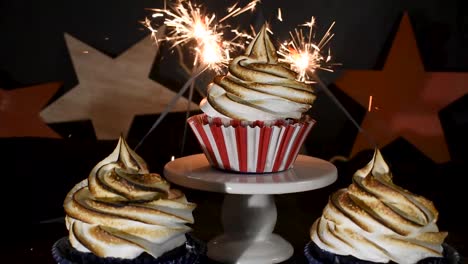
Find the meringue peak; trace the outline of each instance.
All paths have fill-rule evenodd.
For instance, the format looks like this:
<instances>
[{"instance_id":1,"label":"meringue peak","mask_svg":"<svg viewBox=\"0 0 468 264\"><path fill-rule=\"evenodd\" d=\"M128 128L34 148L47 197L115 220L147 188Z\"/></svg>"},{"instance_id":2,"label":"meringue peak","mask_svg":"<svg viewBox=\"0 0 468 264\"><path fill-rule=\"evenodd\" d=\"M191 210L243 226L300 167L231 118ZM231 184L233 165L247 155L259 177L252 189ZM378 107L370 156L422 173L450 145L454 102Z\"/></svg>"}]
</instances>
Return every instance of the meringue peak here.
<instances>
[{"instance_id":1,"label":"meringue peak","mask_svg":"<svg viewBox=\"0 0 468 264\"><path fill-rule=\"evenodd\" d=\"M391 175L390 170L381 153L379 149L375 148L373 156L369 163L364 167L356 171L354 175L356 177L366 177L371 174L377 176L388 175L391 179Z\"/></svg>"},{"instance_id":2,"label":"meringue peak","mask_svg":"<svg viewBox=\"0 0 468 264\"><path fill-rule=\"evenodd\" d=\"M271 40L267 31L267 26L268 25L264 24L259 32L256 36L254 40L251 42L246 50L245 55L260 62L272 64L276 64L278 62L278 58L276 53L276 49L274 45Z\"/></svg>"},{"instance_id":3,"label":"meringue peak","mask_svg":"<svg viewBox=\"0 0 468 264\"><path fill-rule=\"evenodd\" d=\"M69 239L72 246L80 252L90 252L99 257L115 257L127 259L132 259L145 252L156 258L169 251L184 244L186 240L185 234L192 229L185 225L194 222L192 211L195 209L196 205L187 201L186 197L181 191L170 188L170 184L157 173L150 173L144 160L129 147L124 138L120 137L116 147L111 154L93 168L88 178L75 185L67 195L63 204L66 214L66 222L69 233Z\"/></svg>"},{"instance_id":4,"label":"meringue peak","mask_svg":"<svg viewBox=\"0 0 468 264\"><path fill-rule=\"evenodd\" d=\"M366 166L356 172L353 177L352 184L347 188L341 189L333 193L323 211L322 216L315 221L310 231L311 237L315 244L322 249L338 255L351 255L362 260L383 263L393 262L402 264L416 263L423 259L431 257L442 258L443 244L448 232L440 232L437 225L438 212L431 201L421 196L414 194L392 182L392 175L379 150L375 149L372 159Z\"/></svg>"},{"instance_id":5,"label":"meringue peak","mask_svg":"<svg viewBox=\"0 0 468 264\"><path fill-rule=\"evenodd\" d=\"M249 45L244 55L236 57L229 64L229 72L224 76L217 76L209 85L207 91L207 97L202 100L200 104L201 110L210 116L215 116L240 120L251 121L261 120L266 121L289 119L299 120L307 115L307 111L311 108L316 97L314 88L309 84L297 80L297 73L292 70L285 64L278 61L276 50L267 31L267 25L264 25L253 41Z\"/></svg>"}]
</instances>

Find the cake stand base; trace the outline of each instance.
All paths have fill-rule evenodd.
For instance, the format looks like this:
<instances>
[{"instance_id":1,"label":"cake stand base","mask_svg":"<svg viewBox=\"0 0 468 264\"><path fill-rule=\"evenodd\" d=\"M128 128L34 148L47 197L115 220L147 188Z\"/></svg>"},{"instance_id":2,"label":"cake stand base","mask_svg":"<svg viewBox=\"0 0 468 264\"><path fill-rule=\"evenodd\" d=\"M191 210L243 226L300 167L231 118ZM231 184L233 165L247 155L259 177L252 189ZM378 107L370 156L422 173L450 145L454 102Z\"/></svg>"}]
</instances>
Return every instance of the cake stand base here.
<instances>
[{"instance_id":1,"label":"cake stand base","mask_svg":"<svg viewBox=\"0 0 468 264\"><path fill-rule=\"evenodd\" d=\"M254 174L232 173L215 169L211 167L204 154L197 154L176 159L166 164L164 170L165 177L171 182L185 187L202 190L225 193L221 215L221 220L224 232L208 242L208 250L207 254L210 259L223 263L254 264L278 263L289 259L294 253L291 244L273 232L277 221L277 211L273 195L307 191L321 188L329 185L337 179L337 168L332 164L324 160L299 154L294 164L294 168L280 172L260 174Z\"/></svg>"},{"instance_id":2,"label":"cake stand base","mask_svg":"<svg viewBox=\"0 0 468 264\"><path fill-rule=\"evenodd\" d=\"M209 251L208 256L212 259L224 263L253 264L263 264L280 263L290 258L293 254L293 248L290 243L278 235L274 234L270 234L261 240L251 241L247 239L237 239L225 235L221 235L209 241L208 245Z\"/></svg>"},{"instance_id":3,"label":"cake stand base","mask_svg":"<svg viewBox=\"0 0 468 264\"><path fill-rule=\"evenodd\" d=\"M253 263L278 263L286 260L292 256L294 251L290 243L285 240L278 235L272 233L276 224L277 216L277 211L273 195L262 194L244 195L226 194L223 202L222 211L222 222L224 233L209 241L208 246L208 257L219 262L226 263L248 264Z\"/></svg>"}]
</instances>

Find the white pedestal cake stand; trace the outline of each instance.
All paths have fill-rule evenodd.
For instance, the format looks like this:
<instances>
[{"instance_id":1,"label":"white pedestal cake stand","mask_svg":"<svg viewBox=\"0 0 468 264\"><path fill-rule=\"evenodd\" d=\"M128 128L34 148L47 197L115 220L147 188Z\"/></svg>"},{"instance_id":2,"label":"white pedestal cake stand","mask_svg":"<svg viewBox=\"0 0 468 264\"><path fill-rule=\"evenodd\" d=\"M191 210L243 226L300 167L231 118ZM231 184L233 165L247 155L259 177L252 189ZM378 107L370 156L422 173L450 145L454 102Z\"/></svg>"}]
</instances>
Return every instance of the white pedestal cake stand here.
<instances>
[{"instance_id":1,"label":"white pedestal cake stand","mask_svg":"<svg viewBox=\"0 0 468 264\"><path fill-rule=\"evenodd\" d=\"M337 177L337 168L329 162L309 156L299 155L292 169L277 173L255 174L245 174L222 171L212 168L203 154L197 154L176 159L166 164L164 168L164 176L171 182L189 188L207 191L226 193L221 214L224 233L214 238L208 242L208 258L224 263L250 264L277 263L287 260L293 255L293 248L291 244L278 235L273 233L277 218L277 212L273 195L307 191L324 187L333 183Z\"/></svg>"}]
</instances>

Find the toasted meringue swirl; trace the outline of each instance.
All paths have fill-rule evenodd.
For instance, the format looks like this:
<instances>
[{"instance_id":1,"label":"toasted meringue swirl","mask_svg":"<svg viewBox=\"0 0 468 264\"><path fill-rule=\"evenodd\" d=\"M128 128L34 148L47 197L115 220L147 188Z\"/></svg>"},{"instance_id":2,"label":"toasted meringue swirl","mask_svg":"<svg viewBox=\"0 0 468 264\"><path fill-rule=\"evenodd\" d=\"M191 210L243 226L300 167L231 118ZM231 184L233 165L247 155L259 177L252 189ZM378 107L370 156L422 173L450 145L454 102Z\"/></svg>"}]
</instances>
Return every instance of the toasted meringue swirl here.
<instances>
[{"instance_id":1,"label":"toasted meringue swirl","mask_svg":"<svg viewBox=\"0 0 468 264\"><path fill-rule=\"evenodd\" d=\"M82 252L91 252L100 257L112 257L132 259L145 252L156 258L168 251L185 243L186 239L184 234L191 230L186 224L194 222L192 212L196 205L188 202L182 192L170 188L169 183L156 174L149 172L143 159L130 149L124 139L121 137L113 153L95 166L91 172L88 178L77 184L67 195L64 202L64 207L66 214L66 224L69 231L69 240L74 248Z\"/></svg>"},{"instance_id":2,"label":"toasted meringue swirl","mask_svg":"<svg viewBox=\"0 0 468 264\"><path fill-rule=\"evenodd\" d=\"M351 255L362 260L385 263L391 261L398 263L416 263L420 260L430 257L442 257L442 244L447 235L447 232L439 232L437 225L438 213L432 202L395 185L392 181L392 173L377 149L373 158L364 168L357 171L353 177L353 182L348 188L339 190L331 195L321 217L314 222L311 228L311 238L315 244L324 250L339 255Z\"/></svg>"},{"instance_id":3,"label":"toasted meringue swirl","mask_svg":"<svg viewBox=\"0 0 468 264\"><path fill-rule=\"evenodd\" d=\"M200 106L203 112L212 117L222 117L249 121L262 120L273 120L289 118L299 119L310 109L315 98L314 89L310 85L296 80L297 74L286 65L278 62L275 48L269 37L265 25L247 48L245 55L234 58L229 67L229 73L225 76L217 76L209 86L207 92L207 97L201 101Z\"/></svg>"}]
</instances>

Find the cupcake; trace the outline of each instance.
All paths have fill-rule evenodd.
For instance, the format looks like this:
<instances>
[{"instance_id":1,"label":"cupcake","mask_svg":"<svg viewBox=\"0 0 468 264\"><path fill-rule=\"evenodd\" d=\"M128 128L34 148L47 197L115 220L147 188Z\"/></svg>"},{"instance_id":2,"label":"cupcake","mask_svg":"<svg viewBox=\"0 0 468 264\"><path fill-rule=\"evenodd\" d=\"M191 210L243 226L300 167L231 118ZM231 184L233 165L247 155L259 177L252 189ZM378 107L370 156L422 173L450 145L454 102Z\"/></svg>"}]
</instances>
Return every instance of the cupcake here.
<instances>
[{"instance_id":1,"label":"cupcake","mask_svg":"<svg viewBox=\"0 0 468 264\"><path fill-rule=\"evenodd\" d=\"M291 70L288 64L278 62L277 52L268 34L266 26L264 26L249 45L244 55L234 58L229 66L229 72L224 76L216 76L207 88L207 96L201 101L200 108L204 113L190 117L188 121L198 140L208 160L212 166L223 170L254 173L261 173L282 171L292 167L297 156L300 148L315 122L307 113L316 97L314 89L311 85L297 80L297 73Z\"/></svg>"},{"instance_id":2,"label":"cupcake","mask_svg":"<svg viewBox=\"0 0 468 264\"><path fill-rule=\"evenodd\" d=\"M157 174L149 172L143 159L130 149L121 136L114 151L94 167L87 178L75 185L67 195L63 204L66 215L65 219L69 235L57 241L53 246L52 252L55 260L59 263L196 263L205 252L205 248L202 243L188 234L192 229L186 225L194 222L192 213L196 205L187 201L186 197L181 191L170 188L170 184Z\"/></svg>"},{"instance_id":3,"label":"cupcake","mask_svg":"<svg viewBox=\"0 0 468 264\"><path fill-rule=\"evenodd\" d=\"M305 254L310 263L457 263L458 255L453 249L444 243L448 232L440 232L437 225L438 213L432 202L423 197L414 194L392 183L392 175L380 152L376 149L372 160L363 168L357 171L353 176L353 183L347 188L341 189L333 193L323 211L322 216L315 221L310 230L311 241L305 246Z\"/></svg>"}]
</instances>

